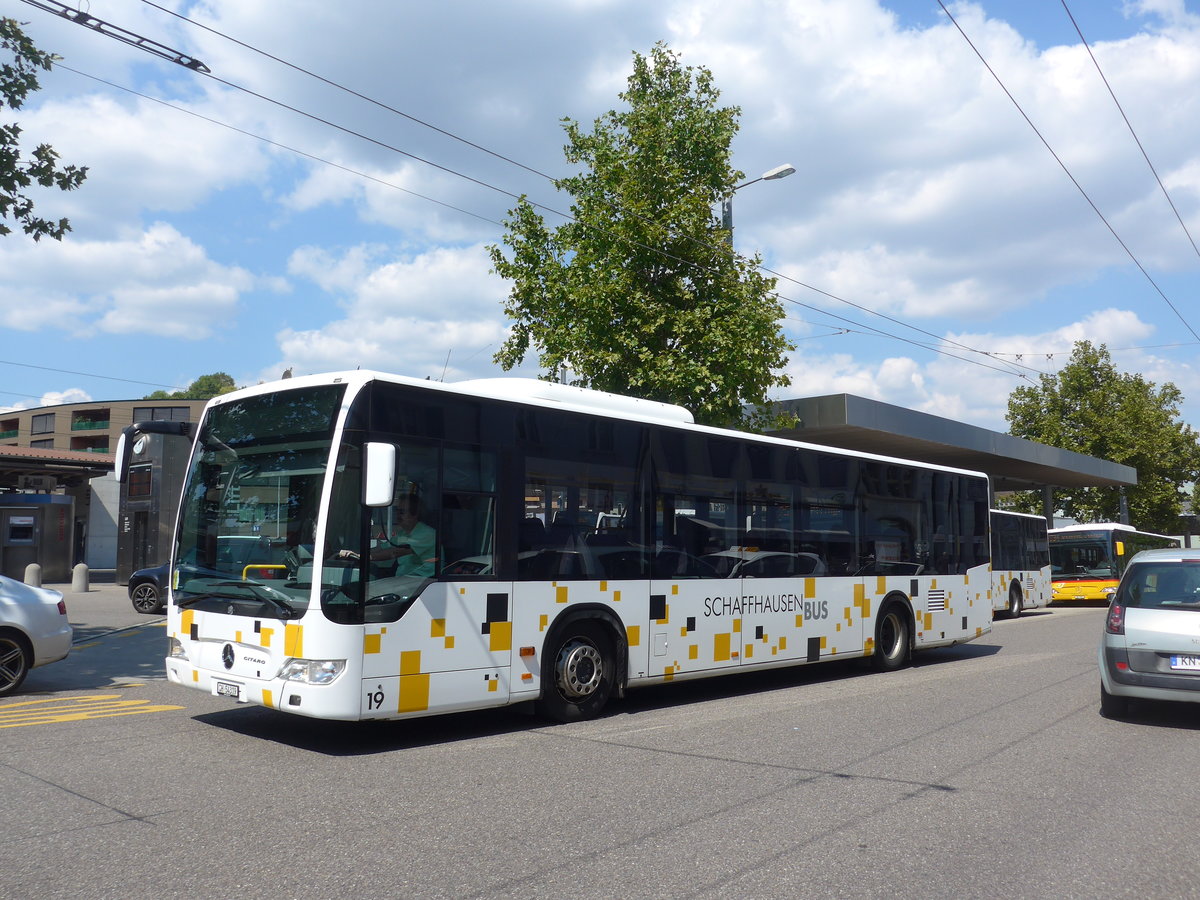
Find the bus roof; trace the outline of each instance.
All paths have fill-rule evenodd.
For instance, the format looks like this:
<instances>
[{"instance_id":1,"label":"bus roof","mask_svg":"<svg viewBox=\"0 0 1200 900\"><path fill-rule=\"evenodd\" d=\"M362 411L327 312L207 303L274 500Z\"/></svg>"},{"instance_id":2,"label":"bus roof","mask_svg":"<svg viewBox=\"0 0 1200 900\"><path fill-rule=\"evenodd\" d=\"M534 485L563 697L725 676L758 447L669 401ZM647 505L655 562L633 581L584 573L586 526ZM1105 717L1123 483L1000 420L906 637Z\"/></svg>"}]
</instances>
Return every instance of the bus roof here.
<instances>
[{"instance_id":1,"label":"bus roof","mask_svg":"<svg viewBox=\"0 0 1200 900\"><path fill-rule=\"evenodd\" d=\"M1061 526L1050 530L1049 534L1067 534L1096 531L1122 531L1132 533L1145 534L1157 537L1168 537L1157 533L1141 531L1127 524L1106 522L1104 523L1089 523Z\"/></svg>"},{"instance_id":2,"label":"bus roof","mask_svg":"<svg viewBox=\"0 0 1200 900\"><path fill-rule=\"evenodd\" d=\"M300 376L259 384L218 396L209 402L211 406L246 397L283 390L327 384L345 384L354 388L348 395L347 403L356 391L371 381L383 381L423 389L547 408L557 408L622 420L661 424L684 430L834 454L876 461L918 466L927 469L988 479L987 473L939 464L775 437L697 424L689 411L680 406L529 378L503 378L475 379L458 382L439 382L371 370L360 369Z\"/></svg>"}]
</instances>

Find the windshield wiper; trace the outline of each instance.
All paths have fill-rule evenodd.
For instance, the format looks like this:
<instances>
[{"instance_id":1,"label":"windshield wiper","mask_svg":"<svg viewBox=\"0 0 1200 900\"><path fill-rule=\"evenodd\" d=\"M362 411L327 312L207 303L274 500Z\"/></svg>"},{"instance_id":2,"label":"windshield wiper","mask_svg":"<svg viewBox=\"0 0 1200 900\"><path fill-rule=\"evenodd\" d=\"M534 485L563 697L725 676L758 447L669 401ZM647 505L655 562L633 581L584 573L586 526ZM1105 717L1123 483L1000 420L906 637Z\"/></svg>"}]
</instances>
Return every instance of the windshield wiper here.
<instances>
[{"instance_id":1,"label":"windshield wiper","mask_svg":"<svg viewBox=\"0 0 1200 900\"><path fill-rule=\"evenodd\" d=\"M261 602L273 608L283 618L296 618L300 613L278 592L265 586L251 582L236 581L213 582L208 587L219 588L235 588L247 592L250 596L234 596L224 593L201 593L175 601L179 608L186 608L208 600L241 602L249 599Z\"/></svg>"},{"instance_id":2,"label":"windshield wiper","mask_svg":"<svg viewBox=\"0 0 1200 900\"><path fill-rule=\"evenodd\" d=\"M254 582L236 581L217 582L214 587L233 587L246 590L256 599L273 606L277 611L284 613L286 618L293 618L297 616L296 610L280 593L269 587Z\"/></svg>"}]
</instances>

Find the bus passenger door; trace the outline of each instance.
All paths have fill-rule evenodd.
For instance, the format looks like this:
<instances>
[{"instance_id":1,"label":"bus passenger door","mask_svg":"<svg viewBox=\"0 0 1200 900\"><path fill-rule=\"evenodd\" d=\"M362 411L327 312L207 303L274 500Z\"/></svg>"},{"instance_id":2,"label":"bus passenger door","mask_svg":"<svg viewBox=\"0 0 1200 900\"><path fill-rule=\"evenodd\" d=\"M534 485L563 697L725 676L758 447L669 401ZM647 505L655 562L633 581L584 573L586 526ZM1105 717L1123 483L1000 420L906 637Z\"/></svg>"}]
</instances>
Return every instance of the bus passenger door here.
<instances>
[{"instance_id":1,"label":"bus passenger door","mask_svg":"<svg viewBox=\"0 0 1200 900\"><path fill-rule=\"evenodd\" d=\"M715 578L702 560L674 547L665 547L655 552L652 562L649 603L649 677L663 676L670 681L673 675L738 666L741 660L743 613L740 580L736 578Z\"/></svg>"}]
</instances>

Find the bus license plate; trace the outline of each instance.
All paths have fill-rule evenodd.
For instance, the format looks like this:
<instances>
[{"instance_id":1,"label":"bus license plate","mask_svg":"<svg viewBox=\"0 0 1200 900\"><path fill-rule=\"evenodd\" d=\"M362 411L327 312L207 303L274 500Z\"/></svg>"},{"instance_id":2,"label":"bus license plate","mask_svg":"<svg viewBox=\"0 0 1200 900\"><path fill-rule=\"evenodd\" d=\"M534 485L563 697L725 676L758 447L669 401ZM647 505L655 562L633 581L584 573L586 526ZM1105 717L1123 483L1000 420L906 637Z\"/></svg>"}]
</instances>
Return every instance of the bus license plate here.
<instances>
[{"instance_id":1,"label":"bus license plate","mask_svg":"<svg viewBox=\"0 0 1200 900\"><path fill-rule=\"evenodd\" d=\"M1173 670L1200 672L1200 656L1190 655L1172 655L1170 659L1170 665Z\"/></svg>"},{"instance_id":2,"label":"bus license plate","mask_svg":"<svg viewBox=\"0 0 1200 900\"><path fill-rule=\"evenodd\" d=\"M240 699L240 684L216 681L214 691L215 695L228 697L234 699Z\"/></svg>"}]
</instances>

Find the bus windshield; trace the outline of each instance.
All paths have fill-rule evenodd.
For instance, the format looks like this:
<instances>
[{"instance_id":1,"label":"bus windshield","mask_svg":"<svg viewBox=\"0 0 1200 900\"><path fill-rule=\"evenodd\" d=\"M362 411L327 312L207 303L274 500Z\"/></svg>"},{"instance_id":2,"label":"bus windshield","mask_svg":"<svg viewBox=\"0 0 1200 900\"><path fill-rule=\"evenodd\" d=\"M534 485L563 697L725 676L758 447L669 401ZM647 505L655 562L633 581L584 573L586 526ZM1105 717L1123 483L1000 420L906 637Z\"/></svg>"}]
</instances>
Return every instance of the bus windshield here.
<instances>
[{"instance_id":1,"label":"bus windshield","mask_svg":"<svg viewBox=\"0 0 1200 900\"><path fill-rule=\"evenodd\" d=\"M206 415L184 486L173 573L176 603L181 607L213 608L230 614L290 619L300 617L307 609L312 582L302 575L312 571L314 538L323 483L329 466L332 432L345 386L327 385L250 397L211 407Z\"/></svg>"},{"instance_id":2,"label":"bus windshield","mask_svg":"<svg viewBox=\"0 0 1200 900\"><path fill-rule=\"evenodd\" d=\"M1061 538L1050 543L1050 555L1053 579L1068 580L1075 578L1115 577L1116 573L1112 557L1112 539L1107 533L1097 533L1091 535L1081 534L1068 540Z\"/></svg>"}]
</instances>

